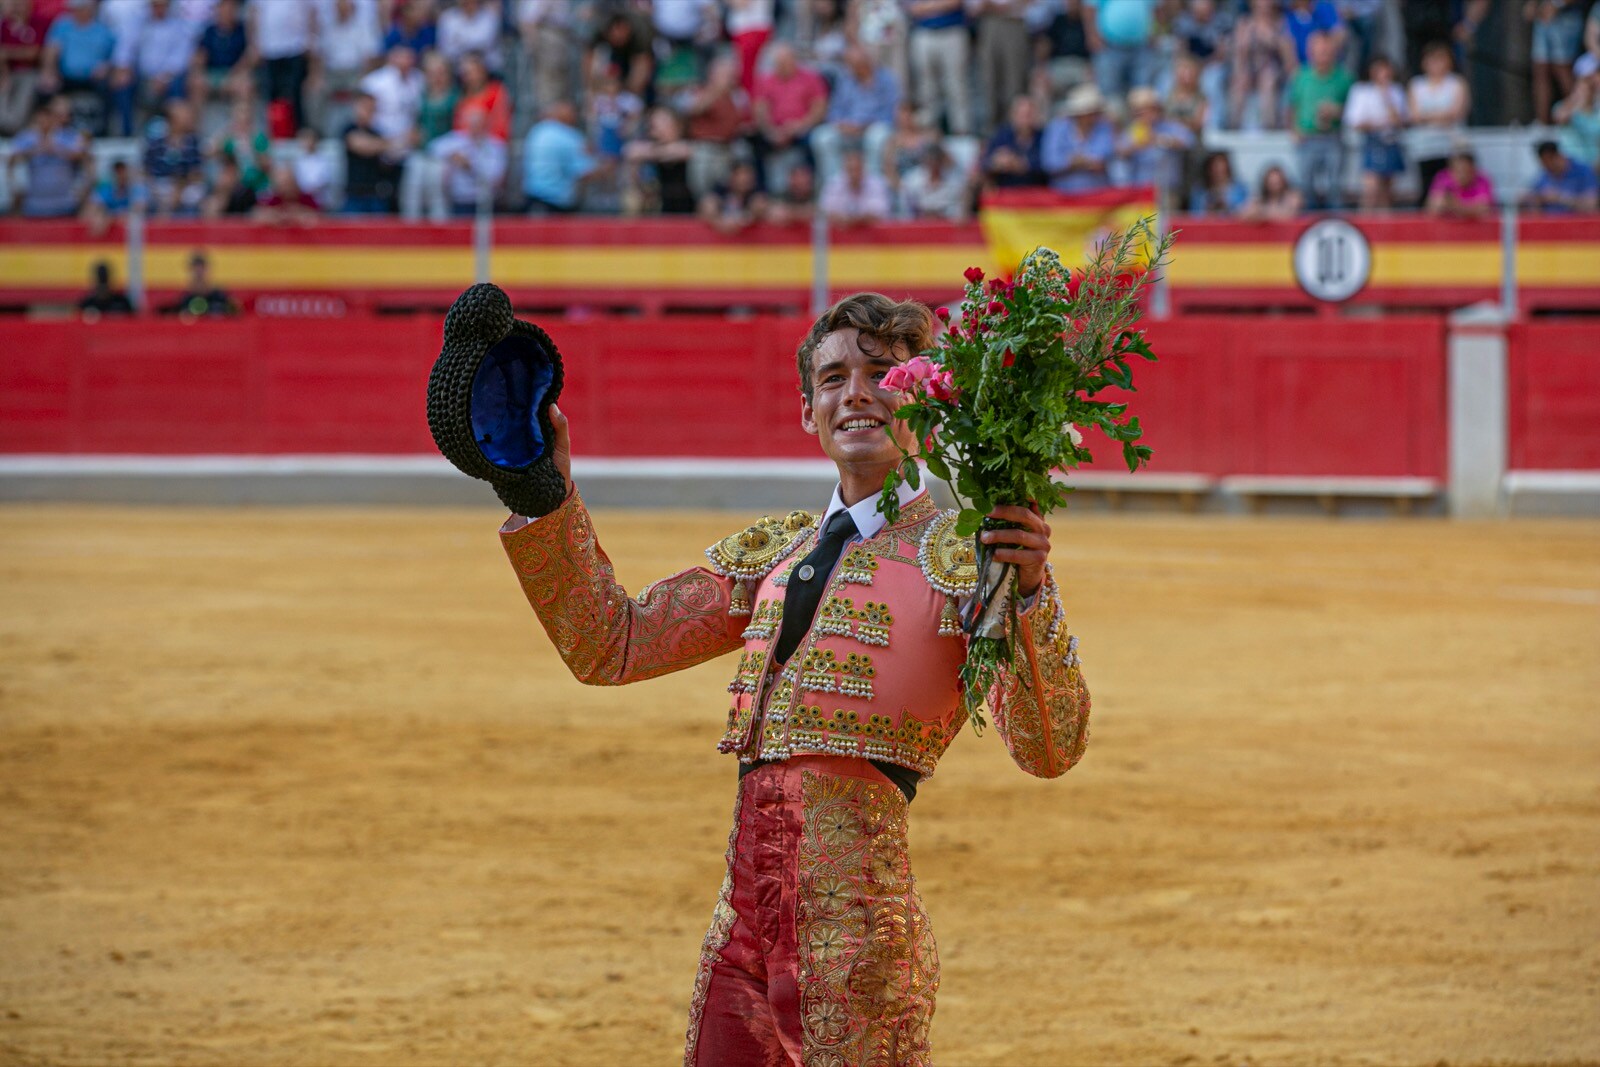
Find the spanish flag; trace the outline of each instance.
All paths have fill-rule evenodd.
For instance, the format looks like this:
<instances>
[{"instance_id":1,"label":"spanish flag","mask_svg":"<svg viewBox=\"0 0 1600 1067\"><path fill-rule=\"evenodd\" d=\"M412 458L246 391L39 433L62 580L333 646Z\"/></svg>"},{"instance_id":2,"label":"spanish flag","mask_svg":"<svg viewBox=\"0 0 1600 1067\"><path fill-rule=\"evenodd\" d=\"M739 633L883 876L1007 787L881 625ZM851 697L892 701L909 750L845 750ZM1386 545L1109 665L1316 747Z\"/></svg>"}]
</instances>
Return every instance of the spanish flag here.
<instances>
[{"instance_id":1,"label":"spanish flag","mask_svg":"<svg viewBox=\"0 0 1600 1067\"><path fill-rule=\"evenodd\" d=\"M1004 189L985 193L980 204L980 224L995 265L1006 274L1013 274L1026 254L1042 244L1054 250L1068 266L1079 266L1091 259L1096 245L1115 231L1125 229L1139 219L1156 214L1156 200L1154 187L1138 186L1067 195L1046 189Z\"/></svg>"}]
</instances>

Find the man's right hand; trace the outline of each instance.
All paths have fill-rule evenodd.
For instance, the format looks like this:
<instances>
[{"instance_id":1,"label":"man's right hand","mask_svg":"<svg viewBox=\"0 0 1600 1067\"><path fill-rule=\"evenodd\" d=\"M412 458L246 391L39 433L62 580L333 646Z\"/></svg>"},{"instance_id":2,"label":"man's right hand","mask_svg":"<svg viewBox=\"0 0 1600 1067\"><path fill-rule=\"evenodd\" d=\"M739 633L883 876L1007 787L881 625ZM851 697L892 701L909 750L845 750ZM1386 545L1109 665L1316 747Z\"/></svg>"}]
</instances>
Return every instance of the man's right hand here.
<instances>
[{"instance_id":1,"label":"man's right hand","mask_svg":"<svg viewBox=\"0 0 1600 1067\"><path fill-rule=\"evenodd\" d=\"M551 458L554 466L564 479L569 489L572 485L569 423L566 416L560 410L558 405L552 404L549 409L549 416L554 432L554 439L552 443Z\"/></svg>"}]
</instances>

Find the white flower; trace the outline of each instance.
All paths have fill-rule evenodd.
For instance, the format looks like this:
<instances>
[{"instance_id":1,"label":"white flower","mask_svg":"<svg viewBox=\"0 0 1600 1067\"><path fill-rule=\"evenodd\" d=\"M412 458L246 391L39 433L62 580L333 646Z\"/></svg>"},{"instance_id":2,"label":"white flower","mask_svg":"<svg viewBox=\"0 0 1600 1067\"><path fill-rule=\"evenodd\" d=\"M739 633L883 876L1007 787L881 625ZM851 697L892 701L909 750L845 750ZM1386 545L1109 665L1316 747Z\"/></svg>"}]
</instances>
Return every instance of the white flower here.
<instances>
[{"instance_id":1,"label":"white flower","mask_svg":"<svg viewBox=\"0 0 1600 1067\"><path fill-rule=\"evenodd\" d=\"M1062 432L1068 436L1074 446L1081 446L1083 442L1083 435L1071 422L1062 424Z\"/></svg>"}]
</instances>

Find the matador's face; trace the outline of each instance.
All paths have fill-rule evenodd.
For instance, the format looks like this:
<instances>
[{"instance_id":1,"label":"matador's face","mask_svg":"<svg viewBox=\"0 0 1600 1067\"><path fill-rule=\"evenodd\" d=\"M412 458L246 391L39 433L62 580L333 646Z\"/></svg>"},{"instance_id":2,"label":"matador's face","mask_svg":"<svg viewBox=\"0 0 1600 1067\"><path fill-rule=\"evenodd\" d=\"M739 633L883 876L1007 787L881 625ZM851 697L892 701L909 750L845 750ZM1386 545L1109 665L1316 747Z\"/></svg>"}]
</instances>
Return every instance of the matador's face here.
<instances>
[{"instance_id":1,"label":"matador's face","mask_svg":"<svg viewBox=\"0 0 1600 1067\"><path fill-rule=\"evenodd\" d=\"M906 399L903 394L882 388L882 380L889 369L909 355L903 348L890 352L850 327L827 335L812 356L812 399L802 402L802 427L817 437L824 453L842 467L883 466L886 470L901 461L901 445L910 451L915 441L907 424L893 418L893 413Z\"/></svg>"}]
</instances>

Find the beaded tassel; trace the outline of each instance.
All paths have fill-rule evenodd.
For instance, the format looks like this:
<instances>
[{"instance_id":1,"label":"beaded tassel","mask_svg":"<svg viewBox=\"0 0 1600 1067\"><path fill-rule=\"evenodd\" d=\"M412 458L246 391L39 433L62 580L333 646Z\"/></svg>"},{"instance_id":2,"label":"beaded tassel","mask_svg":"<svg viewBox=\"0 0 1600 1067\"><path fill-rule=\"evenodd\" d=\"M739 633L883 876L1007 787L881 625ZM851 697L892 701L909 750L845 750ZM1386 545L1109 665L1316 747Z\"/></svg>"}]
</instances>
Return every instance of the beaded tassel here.
<instances>
[{"instance_id":1,"label":"beaded tassel","mask_svg":"<svg viewBox=\"0 0 1600 1067\"><path fill-rule=\"evenodd\" d=\"M959 613L955 597L947 595L940 616L938 631L938 636L958 636L961 632Z\"/></svg>"},{"instance_id":2,"label":"beaded tassel","mask_svg":"<svg viewBox=\"0 0 1600 1067\"><path fill-rule=\"evenodd\" d=\"M729 615L735 617L749 616L751 612L750 593L748 582L744 579L739 579L734 583L729 609Z\"/></svg>"}]
</instances>

